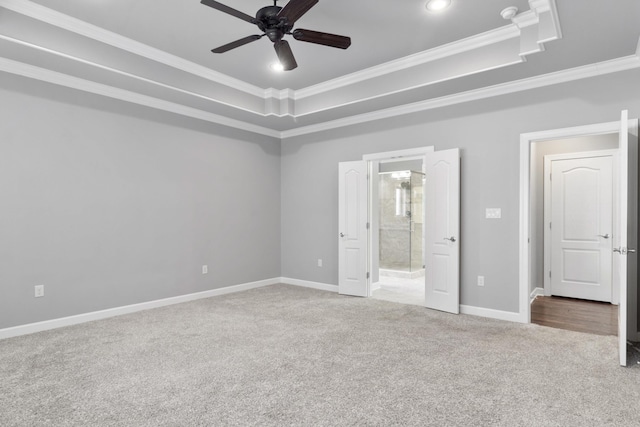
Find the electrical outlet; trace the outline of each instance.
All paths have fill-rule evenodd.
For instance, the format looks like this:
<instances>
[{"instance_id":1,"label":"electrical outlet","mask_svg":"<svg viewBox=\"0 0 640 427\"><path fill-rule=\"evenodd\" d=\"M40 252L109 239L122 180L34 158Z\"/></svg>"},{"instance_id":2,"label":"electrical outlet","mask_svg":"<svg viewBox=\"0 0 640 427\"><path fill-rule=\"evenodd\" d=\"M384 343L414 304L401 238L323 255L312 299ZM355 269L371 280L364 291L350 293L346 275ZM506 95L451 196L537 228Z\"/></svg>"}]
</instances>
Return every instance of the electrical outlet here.
<instances>
[{"instance_id":1,"label":"electrical outlet","mask_svg":"<svg viewBox=\"0 0 640 427\"><path fill-rule=\"evenodd\" d=\"M204 274L208 274L208 267L207 265L203 265L202 268L202 272L203 276Z\"/></svg>"},{"instance_id":2,"label":"electrical outlet","mask_svg":"<svg viewBox=\"0 0 640 427\"><path fill-rule=\"evenodd\" d=\"M44 285L37 285L35 286L34 287L34 296L37 297L43 297L44 295Z\"/></svg>"},{"instance_id":3,"label":"electrical outlet","mask_svg":"<svg viewBox=\"0 0 640 427\"><path fill-rule=\"evenodd\" d=\"M323 261L322 259L318 259L317 264L318 267L322 267L323 265Z\"/></svg>"},{"instance_id":4,"label":"electrical outlet","mask_svg":"<svg viewBox=\"0 0 640 427\"><path fill-rule=\"evenodd\" d=\"M478 276L477 279L477 285L480 286L484 286L485 282L485 280L484 276Z\"/></svg>"}]
</instances>

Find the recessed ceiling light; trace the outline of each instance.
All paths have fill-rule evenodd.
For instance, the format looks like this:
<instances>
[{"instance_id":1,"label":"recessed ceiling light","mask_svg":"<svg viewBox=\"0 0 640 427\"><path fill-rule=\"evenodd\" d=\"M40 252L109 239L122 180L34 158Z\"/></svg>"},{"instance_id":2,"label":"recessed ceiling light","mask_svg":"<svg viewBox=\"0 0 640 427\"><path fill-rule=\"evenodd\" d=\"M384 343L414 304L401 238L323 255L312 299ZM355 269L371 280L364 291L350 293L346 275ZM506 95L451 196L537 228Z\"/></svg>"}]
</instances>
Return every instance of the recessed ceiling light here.
<instances>
[{"instance_id":1,"label":"recessed ceiling light","mask_svg":"<svg viewBox=\"0 0 640 427\"><path fill-rule=\"evenodd\" d=\"M271 70L276 72L280 72L284 71L284 66L279 62L275 62L270 65Z\"/></svg>"},{"instance_id":2,"label":"recessed ceiling light","mask_svg":"<svg viewBox=\"0 0 640 427\"><path fill-rule=\"evenodd\" d=\"M428 11L435 12L441 11L445 9L450 5L451 1L452 0L429 0L426 4L426 8Z\"/></svg>"}]
</instances>

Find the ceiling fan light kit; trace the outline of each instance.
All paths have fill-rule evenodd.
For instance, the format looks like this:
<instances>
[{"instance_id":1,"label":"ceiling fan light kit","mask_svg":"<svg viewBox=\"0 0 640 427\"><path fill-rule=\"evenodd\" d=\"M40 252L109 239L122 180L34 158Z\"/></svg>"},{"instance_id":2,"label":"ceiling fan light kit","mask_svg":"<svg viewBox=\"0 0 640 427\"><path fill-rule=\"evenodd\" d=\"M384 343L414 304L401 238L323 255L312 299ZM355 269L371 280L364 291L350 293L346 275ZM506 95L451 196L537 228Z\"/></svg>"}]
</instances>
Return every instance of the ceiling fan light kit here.
<instances>
[{"instance_id":1,"label":"ceiling fan light kit","mask_svg":"<svg viewBox=\"0 0 640 427\"><path fill-rule=\"evenodd\" d=\"M213 53L223 53L267 36L274 45L275 51L283 70L292 70L298 67L289 43L283 39L286 35L292 35L295 40L337 48L346 49L350 46L352 40L348 37L304 29L293 29L296 21L320 1L318 0L291 0L283 7L277 6L277 0L273 0L275 5L262 7L256 14L255 18L251 16L213 0L201 0L202 4L246 21L255 25L262 31L262 35L251 35L221 46L212 50Z\"/></svg>"}]
</instances>

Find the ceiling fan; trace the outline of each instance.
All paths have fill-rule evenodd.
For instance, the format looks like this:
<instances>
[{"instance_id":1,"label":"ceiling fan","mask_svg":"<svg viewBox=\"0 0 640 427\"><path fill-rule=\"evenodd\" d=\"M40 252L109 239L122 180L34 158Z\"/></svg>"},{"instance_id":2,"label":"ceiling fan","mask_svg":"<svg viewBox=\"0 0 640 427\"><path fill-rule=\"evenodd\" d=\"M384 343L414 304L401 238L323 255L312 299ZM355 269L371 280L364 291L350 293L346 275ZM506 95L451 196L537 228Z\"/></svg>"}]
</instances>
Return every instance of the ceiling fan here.
<instances>
[{"instance_id":1,"label":"ceiling fan","mask_svg":"<svg viewBox=\"0 0 640 427\"><path fill-rule=\"evenodd\" d=\"M273 43L278 58L284 70L293 70L298 66L288 42L282 38L286 35L292 35L296 40L338 48L347 49L351 44L351 39L348 37L303 29L293 29L295 22L314 6L320 0L291 0L283 7L277 6L277 0L274 0L274 5L261 8L256 14L255 18L251 16L213 0L201 0L202 4L249 22L257 26L264 33L260 35L251 35L221 46L212 50L213 53L223 53L260 39L266 35Z\"/></svg>"}]
</instances>

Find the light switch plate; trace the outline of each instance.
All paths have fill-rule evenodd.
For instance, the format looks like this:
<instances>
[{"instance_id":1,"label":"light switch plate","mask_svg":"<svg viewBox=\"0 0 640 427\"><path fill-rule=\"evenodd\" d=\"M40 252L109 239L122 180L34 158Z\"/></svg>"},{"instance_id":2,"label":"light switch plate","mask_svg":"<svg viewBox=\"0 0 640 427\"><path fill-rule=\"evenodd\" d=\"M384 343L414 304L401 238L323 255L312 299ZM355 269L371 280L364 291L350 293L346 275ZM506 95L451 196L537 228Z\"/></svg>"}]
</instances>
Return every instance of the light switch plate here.
<instances>
[{"instance_id":1,"label":"light switch plate","mask_svg":"<svg viewBox=\"0 0 640 427\"><path fill-rule=\"evenodd\" d=\"M501 208L486 208L486 219L500 219L501 217Z\"/></svg>"}]
</instances>

